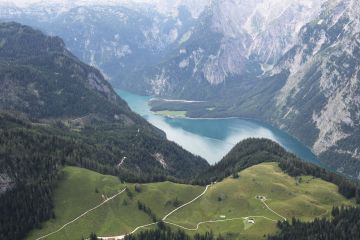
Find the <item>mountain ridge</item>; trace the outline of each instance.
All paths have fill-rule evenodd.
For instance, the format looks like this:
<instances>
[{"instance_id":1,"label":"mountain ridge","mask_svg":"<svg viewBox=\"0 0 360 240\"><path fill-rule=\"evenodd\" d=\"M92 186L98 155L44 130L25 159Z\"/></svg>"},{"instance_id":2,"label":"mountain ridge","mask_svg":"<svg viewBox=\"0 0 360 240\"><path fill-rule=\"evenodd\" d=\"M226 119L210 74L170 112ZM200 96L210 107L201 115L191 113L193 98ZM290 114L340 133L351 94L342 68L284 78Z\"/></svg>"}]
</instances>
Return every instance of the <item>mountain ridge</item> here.
<instances>
[{"instance_id":1,"label":"mountain ridge","mask_svg":"<svg viewBox=\"0 0 360 240\"><path fill-rule=\"evenodd\" d=\"M47 36L29 27L15 23L0 23L0 127L0 237L6 239L22 239L32 228L41 226L41 222L54 217L52 195L62 167L66 165L79 166L120 177L126 181L163 181L170 178L176 181L185 181L209 166L205 160L186 151L176 144L167 140L164 133L130 110L128 106L114 91L98 70L83 63L66 50L60 38Z\"/></svg>"}]
</instances>

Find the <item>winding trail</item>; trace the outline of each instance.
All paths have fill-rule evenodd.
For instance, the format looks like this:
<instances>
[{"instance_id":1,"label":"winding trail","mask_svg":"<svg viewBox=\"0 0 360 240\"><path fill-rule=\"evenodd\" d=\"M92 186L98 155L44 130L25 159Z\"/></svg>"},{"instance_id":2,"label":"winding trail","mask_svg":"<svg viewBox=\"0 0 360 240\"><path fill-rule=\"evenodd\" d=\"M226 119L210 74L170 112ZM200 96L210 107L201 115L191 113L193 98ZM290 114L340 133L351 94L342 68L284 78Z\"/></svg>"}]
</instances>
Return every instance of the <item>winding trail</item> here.
<instances>
[{"instance_id":1,"label":"winding trail","mask_svg":"<svg viewBox=\"0 0 360 240\"><path fill-rule=\"evenodd\" d=\"M100 207L111 200L115 198L121 194L127 189L125 187L123 190L114 195L109 198L108 198L98 205L93 208L90 209L85 212L71 221L65 224L57 230L41 237L40 237L35 240L40 240L50 236L62 230L69 225L73 223L90 212Z\"/></svg>"},{"instance_id":2,"label":"winding trail","mask_svg":"<svg viewBox=\"0 0 360 240\"><path fill-rule=\"evenodd\" d=\"M283 216L276 212L267 205L265 201L267 200L261 200L261 201L266 207L266 208L275 214L280 217L285 221L287 221L287 219Z\"/></svg>"},{"instance_id":3,"label":"winding trail","mask_svg":"<svg viewBox=\"0 0 360 240\"><path fill-rule=\"evenodd\" d=\"M126 235L134 234L134 233L140 229L152 226L157 224L160 222L154 222L152 223L136 227L133 231L125 235L114 236L108 237L98 237L99 239L104 240L120 240L124 239Z\"/></svg>"},{"instance_id":4,"label":"winding trail","mask_svg":"<svg viewBox=\"0 0 360 240\"><path fill-rule=\"evenodd\" d=\"M277 222L277 220L269 218L265 216L252 216L235 218L227 219L214 220L204 221L197 223L195 228L188 228L172 222L166 221L167 218L176 212L188 205L194 202L203 196L208 190L211 185L207 185L204 191L199 195L190 201L184 204L173 210L163 217L162 220L164 223L178 227L185 230L193 231L197 231L201 225L209 223L213 223L226 222L232 221L245 220L249 218L262 218L273 222ZM155 225L159 223L159 221L148 224L143 225L136 227L133 231L125 235L121 235L108 237L99 237L100 239L105 240L120 240L124 239L126 235L133 234L139 230L143 228L149 227ZM61 230L73 222L90 212L104 204L108 201L114 198L124 192L126 188L125 189L105 201L92 209L89 210L75 219L65 225L56 231L35 240L42 239ZM266 203L266 199L259 200L264 204L267 209L287 222L287 219L269 207Z\"/></svg>"},{"instance_id":5,"label":"winding trail","mask_svg":"<svg viewBox=\"0 0 360 240\"><path fill-rule=\"evenodd\" d=\"M184 204L173 210L165 216L162 219L163 222L167 224L175 226L185 230L193 231L197 231L201 225L209 223L213 223L226 222L232 221L245 220L249 218L261 218L274 222L279 221L265 216L251 216L235 218L228 219L214 220L204 221L197 223L195 228L189 228L172 222L166 221L167 218L179 210L192 203L204 195L208 190L211 185L207 185L204 191L199 195L190 201ZM118 235L120 236L104 237L99 237L100 239L105 240L120 240L124 239L126 235ZM267 209L284 220L287 221L287 219L272 209L266 204L265 200L261 199L260 201L264 204ZM159 223L160 222L156 222L152 223L136 227L132 232L128 233L129 234L133 234L139 230L140 229L155 225Z\"/></svg>"},{"instance_id":6,"label":"winding trail","mask_svg":"<svg viewBox=\"0 0 360 240\"><path fill-rule=\"evenodd\" d=\"M204 191L199 195L192 200L186 203L175 209L162 218L162 221L166 223L168 222L164 221L171 215L182 208L192 203L201 197L206 193L208 189L211 185L207 185ZM126 235L118 235L120 236L104 237L99 237L100 239L105 240L119 240L124 239ZM129 234L133 234L140 229L155 225L159 223L160 222L155 222L153 223L152 223L136 227L132 232L128 233Z\"/></svg>"},{"instance_id":7,"label":"winding trail","mask_svg":"<svg viewBox=\"0 0 360 240\"><path fill-rule=\"evenodd\" d=\"M175 209L162 218L163 222L164 221L171 215L175 212L188 205L192 203L201 197L206 193L208 189L211 185L207 185L204 191L198 196L192 200L186 203Z\"/></svg>"},{"instance_id":8,"label":"winding trail","mask_svg":"<svg viewBox=\"0 0 360 240\"><path fill-rule=\"evenodd\" d=\"M249 216L247 217L234 218L228 219L216 220L212 220L200 222L196 225L196 228L188 228L171 222L165 221L165 223L181 228L185 230L193 231L197 231L201 225L209 223L215 223L224 222L240 220L245 220L248 218L263 218L267 220L274 221L272 222L276 222L278 221L264 216Z\"/></svg>"}]
</instances>

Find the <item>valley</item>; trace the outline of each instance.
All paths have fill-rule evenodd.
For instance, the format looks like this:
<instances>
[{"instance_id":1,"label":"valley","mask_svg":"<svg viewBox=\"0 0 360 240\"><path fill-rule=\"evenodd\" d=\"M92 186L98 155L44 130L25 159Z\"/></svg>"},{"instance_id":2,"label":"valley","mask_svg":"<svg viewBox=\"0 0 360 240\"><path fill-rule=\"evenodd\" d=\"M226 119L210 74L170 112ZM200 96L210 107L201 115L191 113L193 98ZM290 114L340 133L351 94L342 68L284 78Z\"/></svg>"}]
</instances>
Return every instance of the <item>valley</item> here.
<instances>
[{"instance_id":1,"label":"valley","mask_svg":"<svg viewBox=\"0 0 360 240\"><path fill-rule=\"evenodd\" d=\"M321 162L333 169L354 179L360 179L359 132L359 39L360 7L357 0L260 0L186 1L126 1L122 4L105 1L88 3L68 2L62 6L54 0L54 3L42 3L21 7L4 3L0 13L0 20L27 23L50 34L62 37L70 50L83 61L101 70L113 86L143 95L151 95L168 99L195 100L199 102L186 107L181 103L165 103L167 107L156 111L181 111L180 117L185 110L188 117L236 117L256 119L270 124L290 134L312 150ZM210 105L204 106L203 101Z\"/></svg>"},{"instance_id":2,"label":"valley","mask_svg":"<svg viewBox=\"0 0 360 240\"><path fill-rule=\"evenodd\" d=\"M267 124L254 120L249 119L233 118L196 119L184 118L183 112L173 111L163 111L165 116L151 111L149 106L150 96L142 96L122 90L116 90L120 97L126 101L131 109L143 117L152 124L165 132L168 139L175 142L195 155L199 155L212 164L216 163L240 141L250 137L267 138L279 143L289 151L294 153L304 160L321 165L321 163L313 153L304 145L289 135L282 131Z\"/></svg>"},{"instance_id":3,"label":"valley","mask_svg":"<svg viewBox=\"0 0 360 240\"><path fill-rule=\"evenodd\" d=\"M0 240L292 240L360 240L360 0L48 0L0 0Z\"/></svg>"}]
</instances>

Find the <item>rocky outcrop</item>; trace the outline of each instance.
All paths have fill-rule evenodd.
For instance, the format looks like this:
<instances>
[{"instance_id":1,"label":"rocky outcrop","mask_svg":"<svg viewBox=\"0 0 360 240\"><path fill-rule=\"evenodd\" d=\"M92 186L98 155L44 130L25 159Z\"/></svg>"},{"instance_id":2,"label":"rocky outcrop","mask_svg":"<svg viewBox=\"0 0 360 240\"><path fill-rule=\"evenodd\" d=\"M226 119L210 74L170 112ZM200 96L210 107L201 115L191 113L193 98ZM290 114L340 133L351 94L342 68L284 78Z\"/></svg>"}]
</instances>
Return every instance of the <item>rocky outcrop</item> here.
<instances>
[{"instance_id":1,"label":"rocky outcrop","mask_svg":"<svg viewBox=\"0 0 360 240\"><path fill-rule=\"evenodd\" d=\"M15 185L14 181L6 174L1 174L0 172L0 195L13 188Z\"/></svg>"},{"instance_id":2,"label":"rocky outcrop","mask_svg":"<svg viewBox=\"0 0 360 240\"><path fill-rule=\"evenodd\" d=\"M177 54L171 53L172 59L159 67L158 71L167 73L168 78L180 78L175 81L170 81L170 87L152 93L163 95L171 95L174 88L185 88L182 92L186 95L188 85L186 78L198 82L203 82L201 85L207 93L207 85L216 87L224 83L227 79L247 74L249 65L255 65L256 69L263 65L263 71L275 64L296 42L298 33L303 25L318 15L322 1L303 0L291 1L281 1L259 0L254 1L244 0L226 0L222 1L212 1L211 5L202 15L191 35L187 40L182 42ZM206 42L202 39L207 39L210 43ZM195 63L196 58L201 60ZM151 84L149 88L154 88ZM195 54L199 57L194 58ZM192 59L194 63L190 64Z\"/></svg>"},{"instance_id":3,"label":"rocky outcrop","mask_svg":"<svg viewBox=\"0 0 360 240\"><path fill-rule=\"evenodd\" d=\"M144 94L152 94L165 97L209 101L215 108L210 112L202 109L196 112L196 116L215 116L224 115L262 118L287 131L305 143L330 164L356 177L360 168L358 146L360 141L359 58L360 30L359 21L359 3L355 0L241 0L201 1L173 0L169 2L154 1L155 8L151 8L147 11L137 5L109 7L72 7L56 14L51 11L34 11L15 8L0 8L0 15L9 19L36 19L33 24L64 37L68 47L84 60L99 67L111 80L114 85ZM106 94L106 86L96 85L96 78L90 77L89 81L91 86ZM33 92L36 97L36 87Z\"/></svg>"},{"instance_id":4,"label":"rocky outcrop","mask_svg":"<svg viewBox=\"0 0 360 240\"><path fill-rule=\"evenodd\" d=\"M338 158L358 160L357 142L360 123L359 113L360 103L360 18L360 7L357 1L331 1L324 5L318 18L304 26L299 36L299 41L279 63L271 73L276 75L280 72L288 72L287 80L276 96L276 116L273 116L274 121L281 123L283 127L300 138L310 146L319 155L323 155L330 159L329 153L339 154ZM347 161L340 161L334 165L338 168L347 168ZM360 168L351 173L357 177ZM298 132L315 132L307 135Z\"/></svg>"}]
</instances>

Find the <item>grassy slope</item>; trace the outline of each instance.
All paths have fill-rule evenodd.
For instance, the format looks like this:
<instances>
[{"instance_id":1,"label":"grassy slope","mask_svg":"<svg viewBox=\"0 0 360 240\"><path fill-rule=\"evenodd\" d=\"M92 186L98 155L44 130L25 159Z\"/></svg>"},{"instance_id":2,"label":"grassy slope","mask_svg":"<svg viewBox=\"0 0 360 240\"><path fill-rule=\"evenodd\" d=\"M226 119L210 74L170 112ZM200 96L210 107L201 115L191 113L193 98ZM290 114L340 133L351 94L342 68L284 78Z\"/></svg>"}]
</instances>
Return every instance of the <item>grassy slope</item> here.
<instances>
[{"instance_id":1,"label":"grassy slope","mask_svg":"<svg viewBox=\"0 0 360 240\"><path fill-rule=\"evenodd\" d=\"M267 202L272 209L288 218L295 216L306 220L322 215L327 216L333 205L354 204L337 193L337 186L311 177L304 177L302 182L283 173L275 163L265 163L247 169L241 172L239 179L229 178L212 186L202 198L169 217L167 220L191 228L199 222L203 221L220 219L220 215L224 215L228 218L235 218L249 216L265 216L276 220L281 219L269 211L264 206L255 196L260 195L266 196L269 200ZM176 197L183 203L192 199L203 191L203 187L175 184L167 182L161 183L141 185L142 193L135 193L133 184L127 185L135 195L132 201L127 197L125 193L71 225L64 230L47 239L80 239L93 231L97 232L100 236L118 235L131 231L134 227L151 222L147 215L137 209L137 200L139 199L152 209L158 217L162 217L175 207L166 204L167 201L172 200ZM125 185L120 183L117 178L98 174L87 170L70 167L64 169L64 176L55 193L55 210L57 218L44 224L44 229L34 231L30 234L29 239L34 239L58 228L66 222L76 217L86 210L100 203L102 194L111 195L124 188ZM240 236L244 239L261 239L264 234L276 232L276 223L258 218L255 225L247 225L248 229L244 230L244 222L241 220L230 222L203 225L199 231L212 230L216 233L234 232L235 237ZM123 205L124 198L129 202L128 206ZM218 201L218 196L222 196L226 200ZM94 192L97 187L99 193Z\"/></svg>"},{"instance_id":2,"label":"grassy slope","mask_svg":"<svg viewBox=\"0 0 360 240\"><path fill-rule=\"evenodd\" d=\"M206 220L215 220L220 219L220 215L226 215L227 218L234 218L252 216L265 216L275 220L280 220L281 218L265 208L265 206L255 197L259 195L264 196L268 199L266 203L275 211L288 219L294 216L307 221L319 216L329 216L332 206L346 204L351 205L354 203L347 200L337 192L337 186L319 179L315 179L312 177L302 177L302 182L283 173L276 163L264 163L259 165L249 168L241 172L239 179L228 178L222 182L215 184L202 199L172 216L168 220L175 223L189 227L194 227L198 222ZM220 224L210 224L202 225L200 231L212 230L217 233L234 232L240 233L241 239L260 239L266 234L276 232L276 223L256 217L256 224L244 231L244 224L242 220ZM218 200L219 195L226 198L222 201Z\"/></svg>"},{"instance_id":3,"label":"grassy slope","mask_svg":"<svg viewBox=\"0 0 360 240\"><path fill-rule=\"evenodd\" d=\"M46 239L62 240L63 239L81 239L82 236L87 237L91 232L95 232L99 235L117 235L131 231L137 226L151 222L148 216L137 209L137 203L138 199L149 207L160 217L171 211L174 207L170 205L165 206L167 201L172 200L177 196L182 203L190 200L203 191L203 187L192 186L176 184L165 182L166 183L148 184L141 185L142 193L135 193L133 184L126 184L134 195L133 200L130 200L126 193L124 193L70 225L63 230ZM34 239L56 230L66 223L102 202L102 195L110 196L125 188L125 184L120 183L117 177L103 175L84 169L72 167L65 167L64 174L55 192L54 200L56 219L48 221L43 225L43 229L33 231L29 234L28 239ZM128 203L128 206L123 205L125 198ZM94 189L98 189L98 194Z\"/></svg>"}]
</instances>

